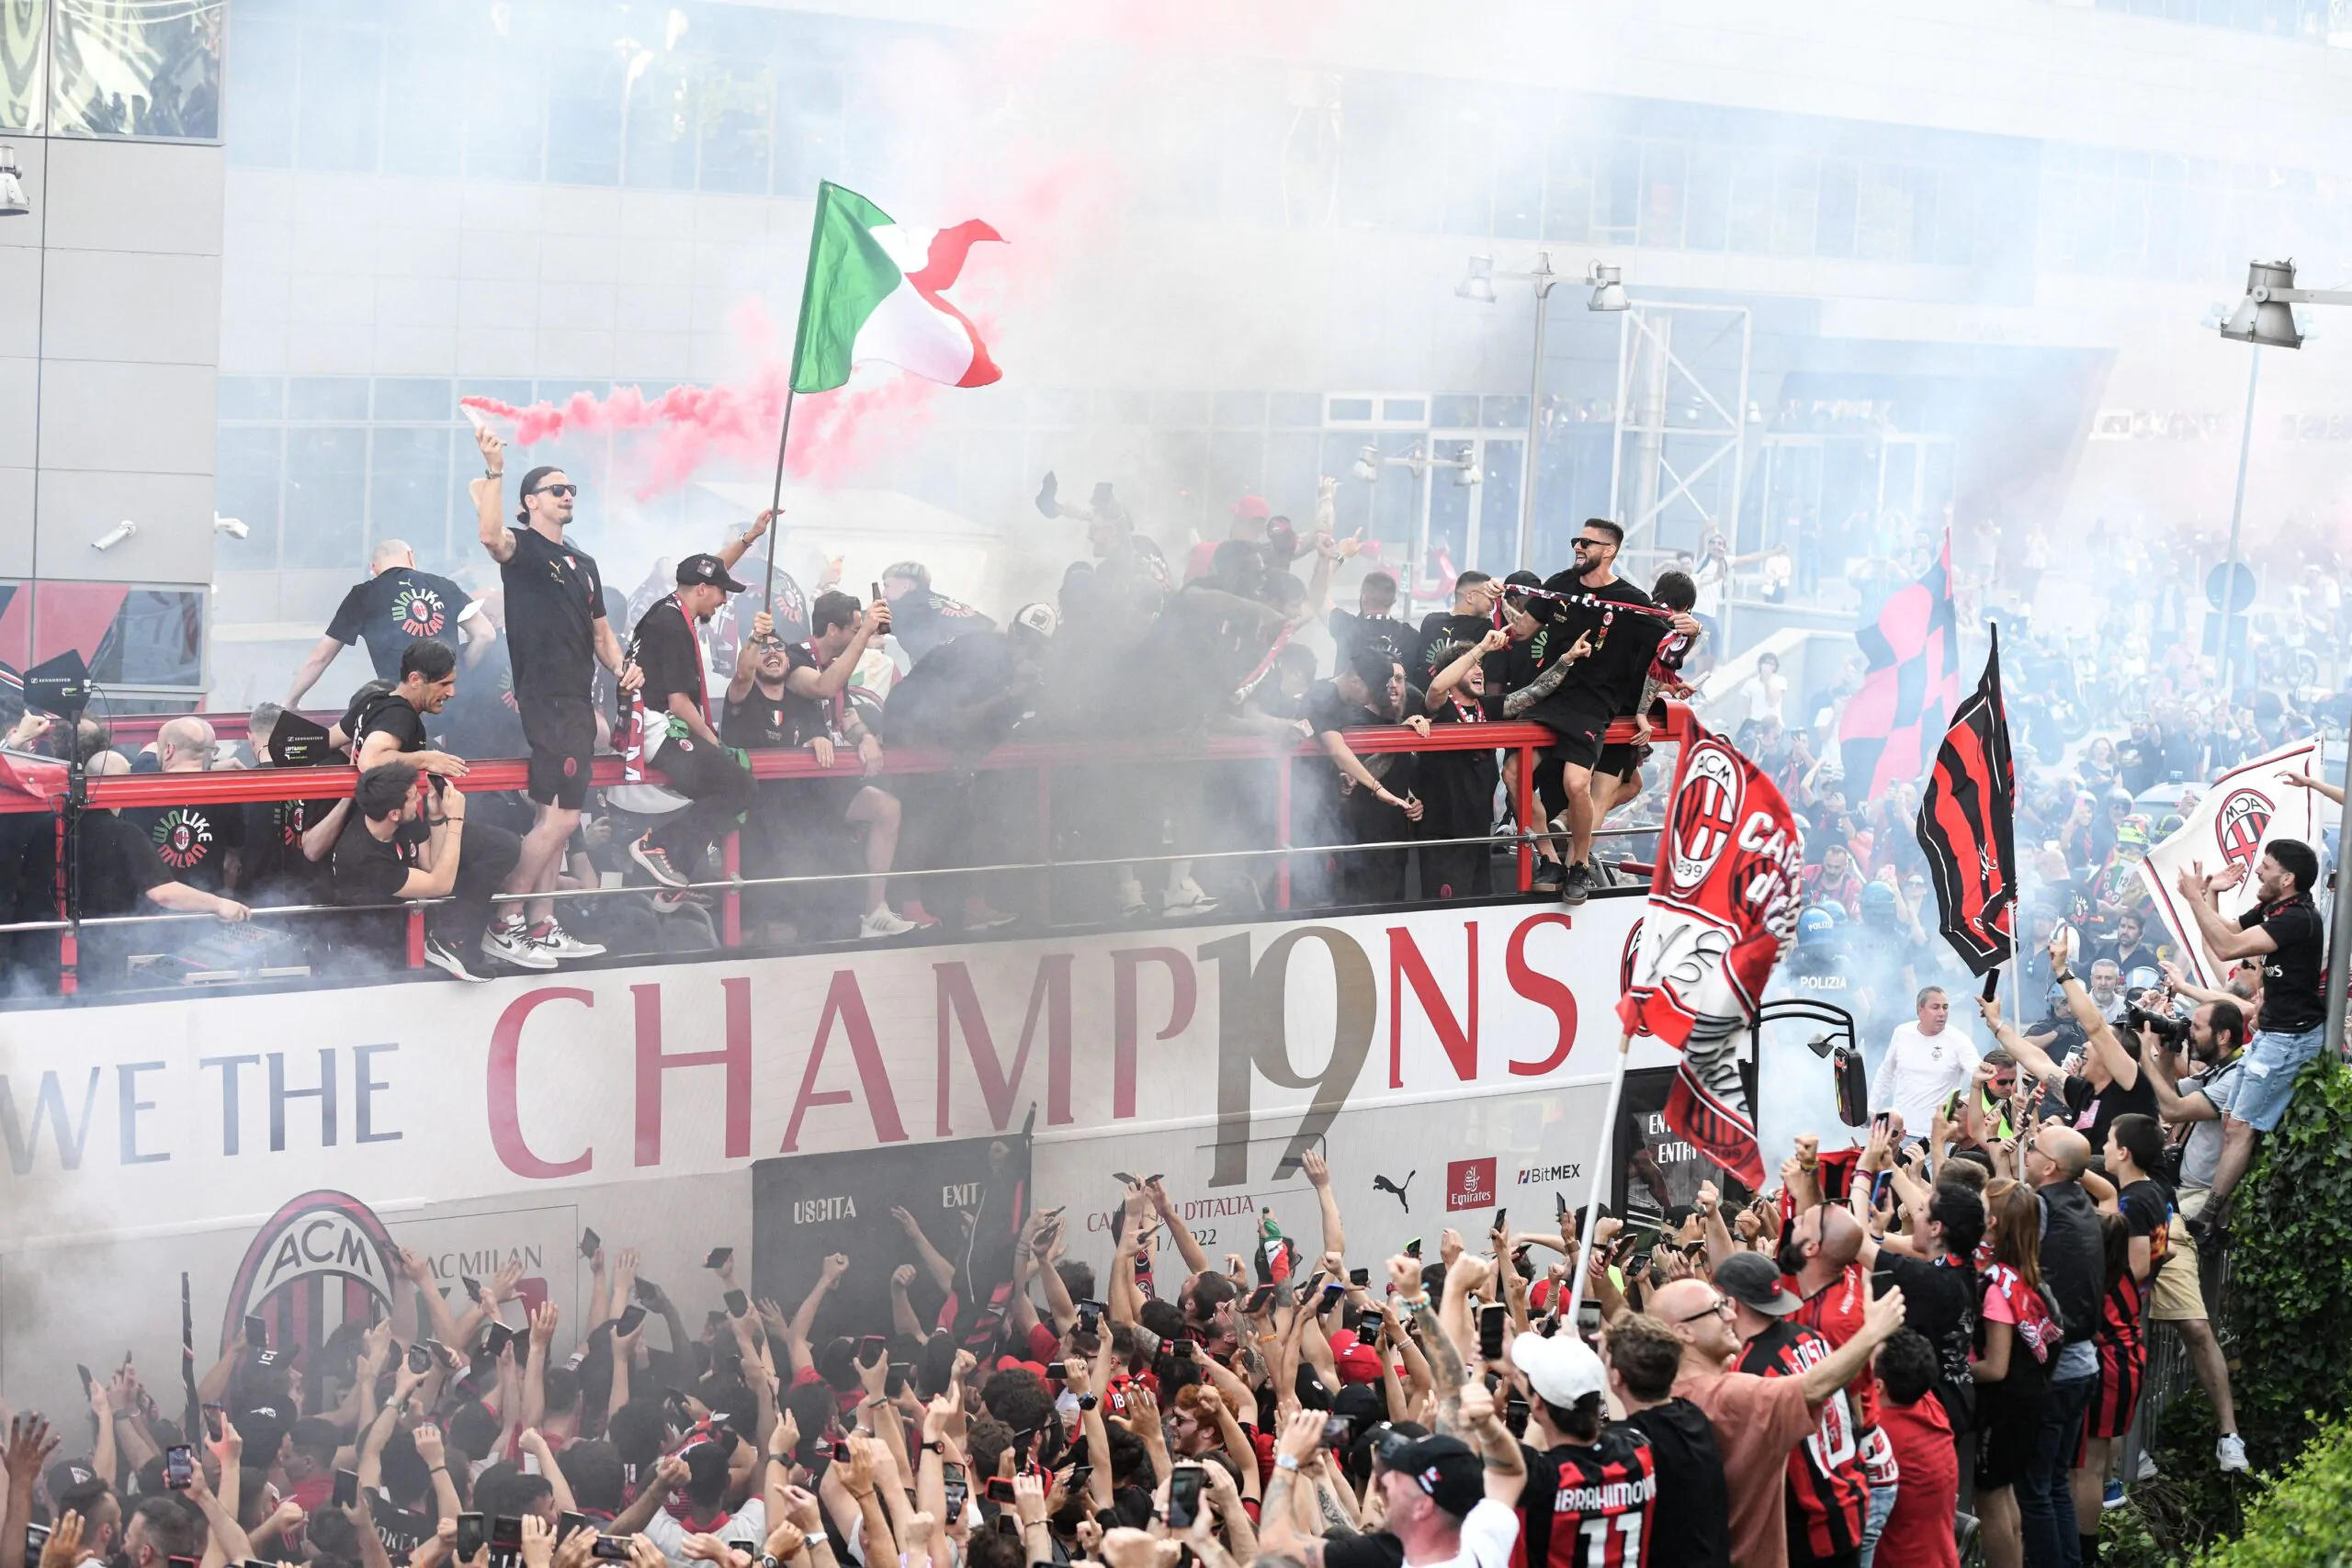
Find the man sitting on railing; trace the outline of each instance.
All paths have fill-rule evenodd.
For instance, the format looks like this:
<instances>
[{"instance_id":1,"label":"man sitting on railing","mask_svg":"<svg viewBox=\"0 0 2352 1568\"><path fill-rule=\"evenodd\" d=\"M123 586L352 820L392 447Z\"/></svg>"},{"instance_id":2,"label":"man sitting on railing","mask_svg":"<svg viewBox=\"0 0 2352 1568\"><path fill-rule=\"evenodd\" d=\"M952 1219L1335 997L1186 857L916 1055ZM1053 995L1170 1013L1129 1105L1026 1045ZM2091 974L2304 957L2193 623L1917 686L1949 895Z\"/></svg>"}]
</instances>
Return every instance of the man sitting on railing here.
<instances>
[{"instance_id":1,"label":"man sitting on railing","mask_svg":"<svg viewBox=\"0 0 2352 1568\"><path fill-rule=\"evenodd\" d=\"M429 913L423 957L462 981L486 980L469 967L465 955L475 950L492 953L484 933L491 920L492 897L514 873L521 851L515 835L484 824L467 829L467 800L458 786L436 780L422 786L419 769L394 760L361 773L355 799L356 811L336 842L334 858L336 901L356 907L404 900L453 899Z\"/></svg>"},{"instance_id":2,"label":"man sitting on railing","mask_svg":"<svg viewBox=\"0 0 2352 1568\"><path fill-rule=\"evenodd\" d=\"M729 572L756 532L745 535L724 553L688 556L675 567L675 591L648 608L632 631L628 656L645 673L632 728L643 761L661 770L670 789L691 803L656 824L628 847L631 859L667 889L683 889L699 878L709 844L733 829L737 818L752 803L752 781L748 771L725 746L713 726L698 631L729 595L745 590Z\"/></svg>"}]
</instances>

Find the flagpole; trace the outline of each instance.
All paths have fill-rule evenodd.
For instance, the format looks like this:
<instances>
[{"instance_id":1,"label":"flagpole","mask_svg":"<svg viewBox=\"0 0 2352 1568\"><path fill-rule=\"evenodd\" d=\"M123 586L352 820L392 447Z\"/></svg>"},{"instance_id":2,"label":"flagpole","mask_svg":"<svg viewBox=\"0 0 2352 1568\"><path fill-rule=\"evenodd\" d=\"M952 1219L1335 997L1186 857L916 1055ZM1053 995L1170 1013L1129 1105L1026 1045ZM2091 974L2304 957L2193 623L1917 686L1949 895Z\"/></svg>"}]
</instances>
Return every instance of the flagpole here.
<instances>
[{"instance_id":1,"label":"flagpole","mask_svg":"<svg viewBox=\"0 0 2352 1568\"><path fill-rule=\"evenodd\" d=\"M772 493L771 517L768 528L763 608L773 615L773 590L775 569L776 536L781 508L781 488L785 471L789 430L797 389L788 387L783 414L775 479Z\"/></svg>"},{"instance_id":2,"label":"flagpole","mask_svg":"<svg viewBox=\"0 0 2352 1568\"><path fill-rule=\"evenodd\" d=\"M1593 1235L1602 1200L1604 1177L1613 1163L1614 1137L1627 1068L1632 1033L1623 1034L1610 1083L1600 1136L1588 1189L1583 1232L1573 1265L1570 1292L1566 1314L1573 1333L1592 1258Z\"/></svg>"}]
</instances>

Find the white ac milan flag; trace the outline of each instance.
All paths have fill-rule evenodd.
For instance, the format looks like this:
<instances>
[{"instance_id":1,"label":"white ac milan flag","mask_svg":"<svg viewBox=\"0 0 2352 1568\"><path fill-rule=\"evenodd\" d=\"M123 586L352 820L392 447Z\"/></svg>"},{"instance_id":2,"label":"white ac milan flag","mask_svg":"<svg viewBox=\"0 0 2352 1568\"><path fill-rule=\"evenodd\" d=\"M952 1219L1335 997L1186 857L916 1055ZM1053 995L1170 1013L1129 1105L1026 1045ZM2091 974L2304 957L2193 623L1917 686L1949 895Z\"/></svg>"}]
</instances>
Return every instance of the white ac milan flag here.
<instances>
[{"instance_id":1,"label":"white ac milan flag","mask_svg":"<svg viewBox=\"0 0 2352 1568\"><path fill-rule=\"evenodd\" d=\"M2207 954L2194 917L2177 887L2181 874L2200 863L2207 874L2240 866L2245 874L2236 886L2217 895L2220 913L2233 920L2255 902L2255 870L2271 840L2298 840L2321 852L2319 797L2314 790L2287 782L2290 774L2317 778L2321 773L2320 741L2315 738L2290 744L2222 773L2204 793L2180 829L2152 849L2140 869L2154 907L2179 952L2181 966L2199 987L2220 989L2228 976Z\"/></svg>"}]
</instances>

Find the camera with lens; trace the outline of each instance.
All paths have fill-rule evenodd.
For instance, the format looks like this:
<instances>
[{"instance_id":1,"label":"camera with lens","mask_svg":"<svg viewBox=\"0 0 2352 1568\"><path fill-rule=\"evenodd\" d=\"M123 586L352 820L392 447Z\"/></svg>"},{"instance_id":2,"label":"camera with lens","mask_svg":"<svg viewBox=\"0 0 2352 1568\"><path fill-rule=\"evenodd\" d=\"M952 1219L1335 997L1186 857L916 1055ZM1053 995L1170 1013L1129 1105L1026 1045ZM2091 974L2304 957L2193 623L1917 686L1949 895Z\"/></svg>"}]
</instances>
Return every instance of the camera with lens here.
<instances>
[{"instance_id":1,"label":"camera with lens","mask_svg":"<svg viewBox=\"0 0 2352 1568\"><path fill-rule=\"evenodd\" d=\"M2153 1010L2133 1000L2127 1006L2125 1019L2127 1026L2135 1032L2145 1030L2168 1050L2178 1051L2186 1045L2189 1032L2189 1021L2165 1011Z\"/></svg>"}]
</instances>

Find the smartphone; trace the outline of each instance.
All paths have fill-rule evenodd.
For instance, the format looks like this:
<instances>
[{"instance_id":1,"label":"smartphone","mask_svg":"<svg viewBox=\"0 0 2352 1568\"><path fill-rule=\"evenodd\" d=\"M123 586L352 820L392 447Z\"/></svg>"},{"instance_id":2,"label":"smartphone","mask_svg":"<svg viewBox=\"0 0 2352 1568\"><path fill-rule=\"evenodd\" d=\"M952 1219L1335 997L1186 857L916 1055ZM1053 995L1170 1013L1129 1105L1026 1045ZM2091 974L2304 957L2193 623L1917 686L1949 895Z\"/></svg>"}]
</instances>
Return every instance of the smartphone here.
<instances>
[{"instance_id":1,"label":"smartphone","mask_svg":"<svg viewBox=\"0 0 2352 1568\"><path fill-rule=\"evenodd\" d=\"M641 1304L632 1303L623 1311L619 1317L614 1333L624 1337L636 1332L641 1325L647 1315L647 1309Z\"/></svg>"},{"instance_id":2,"label":"smartphone","mask_svg":"<svg viewBox=\"0 0 2352 1568\"><path fill-rule=\"evenodd\" d=\"M943 1479L945 1500L946 1522L951 1525L960 1521L968 1494L966 1472L960 1465L947 1464L943 1467Z\"/></svg>"},{"instance_id":3,"label":"smartphone","mask_svg":"<svg viewBox=\"0 0 2352 1568\"><path fill-rule=\"evenodd\" d=\"M641 1278L634 1283L632 1293L635 1300L650 1307L658 1307L660 1292L657 1287L648 1280Z\"/></svg>"},{"instance_id":4,"label":"smartphone","mask_svg":"<svg viewBox=\"0 0 2352 1568\"><path fill-rule=\"evenodd\" d=\"M886 1397L895 1400L901 1395L912 1369L910 1363L894 1360L888 1366L885 1390Z\"/></svg>"},{"instance_id":5,"label":"smartphone","mask_svg":"<svg viewBox=\"0 0 2352 1568\"><path fill-rule=\"evenodd\" d=\"M484 1348L486 1353L494 1360L516 1337L514 1331L498 1320L492 1320L488 1325Z\"/></svg>"},{"instance_id":6,"label":"smartphone","mask_svg":"<svg viewBox=\"0 0 2352 1568\"><path fill-rule=\"evenodd\" d=\"M1503 1353L1503 1342L1509 1309L1504 1304L1497 1303L1481 1308L1479 1325L1479 1354L1482 1359L1489 1360L1499 1359Z\"/></svg>"},{"instance_id":7,"label":"smartphone","mask_svg":"<svg viewBox=\"0 0 2352 1568\"><path fill-rule=\"evenodd\" d=\"M1402 1249L1404 1255L1418 1259L1422 1256L1422 1238L1416 1237L1409 1240Z\"/></svg>"},{"instance_id":8,"label":"smartphone","mask_svg":"<svg viewBox=\"0 0 2352 1568\"><path fill-rule=\"evenodd\" d=\"M1360 1267L1349 1269L1349 1280L1351 1285L1358 1288L1369 1287L1370 1272L1368 1268Z\"/></svg>"},{"instance_id":9,"label":"smartphone","mask_svg":"<svg viewBox=\"0 0 2352 1568\"><path fill-rule=\"evenodd\" d=\"M220 1404L208 1403L201 1406L200 1416L208 1442L220 1441L225 1411Z\"/></svg>"},{"instance_id":10,"label":"smartphone","mask_svg":"<svg viewBox=\"0 0 2352 1568\"><path fill-rule=\"evenodd\" d=\"M1001 1477L990 1477L985 1483L983 1495L989 1501L1005 1506L1012 1506L1016 1500L1012 1479Z\"/></svg>"},{"instance_id":11,"label":"smartphone","mask_svg":"<svg viewBox=\"0 0 2352 1568\"><path fill-rule=\"evenodd\" d=\"M356 1506L358 1500L358 1478L356 1471L338 1469L334 1473L332 1500L338 1508Z\"/></svg>"},{"instance_id":12,"label":"smartphone","mask_svg":"<svg viewBox=\"0 0 2352 1568\"><path fill-rule=\"evenodd\" d=\"M1193 1359L1197 1354L1197 1348L1191 1339L1176 1338L1168 1342L1167 1348L1171 1356L1181 1359Z\"/></svg>"},{"instance_id":13,"label":"smartphone","mask_svg":"<svg viewBox=\"0 0 2352 1568\"><path fill-rule=\"evenodd\" d=\"M36 1562L51 1534L51 1527L38 1524L28 1524L26 1528L26 1562L30 1563Z\"/></svg>"},{"instance_id":14,"label":"smartphone","mask_svg":"<svg viewBox=\"0 0 2352 1568\"><path fill-rule=\"evenodd\" d=\"M726 1292L723 1298L728 1314L733 1318L745 1317L751 1310L747 1293L738 1289Z\"/></svg>"},{"instance_id":15,"label":"smartphone","mask_svg":"<svg viewBox=\"0 0 2352 1568\"><path fill-rule=\"evenodd\" d=\"M1272 1284L1259 1286L1246 1301L1244 1310L1247 1314L1262 1314L1273 1301L1276 1292Z\"/></svg>"},{"instance_id":16,"label":"smartphone","mask_svg":"<svg viewBox=\"0 0 2352 1568\"><path fill-rule=\"evenodd\" d=\"M421 1375L432 1371L433 1359L430 1350L422 1343L411 1345L406 1353L406 1365L411 1371Z\"/></svg>"},{"instance_id":17,"label":"smartphone","mask_svg":"<svg viewBox=\"0 0 2352 1568\"><path fill-rule=\"evenodd\" d=\"M165 1467L165 1483L171 1490L185 1490L192 1484L194 1471L192 1449L187 1444L170 1446L164 1450Z\"/></svg>"},{"instance_id":18,"label":"smartphone","mask_svg":"<svg viewBox=\"0 0 2352 1568\"><path fill-rule=\"evenodd\" d=\"M883 601L884 596L881 584L877 580L871 582L872 596L868 604Z\"/></svg>"},{"instance_id":19,"label":"smartphone","mask_svg":"<svg viewBox=\"0 0 2352 1568\"><path fill-rule=\"evenodd\" d=\"M704 1268L716 1270L727 1267L732 1260L732 1248L726 1247L718 1247L711 1249L706 1258Z\"/></svg>"},{"instance_id":20,"label":"smartphone","mask_svg":"<svg viewBox=\"0 0 2352 1568\"><path fill-rule=\"evenodd\" d=\"M519 1551L522 1544L522 1521L518 1516L496 1516L492 1519L489 1540L492 1551Z\"/></svg>"},{"instance_id":21,"label":"smartphone","mask_svg":"<svg viewBox=\"0 0 2352 1568\"><path fill-rule=\"evenodd\" d=\"M1172 1530L1190 1529L1197 1517L1199 1500L1204 1479L1204 1472L1199 1464L1182 1464L1172 1468L1167 1514L1167 1525Z\"/></svg>"},{"instance_id":22,"label":"smartphone","mask_svg":"<svg viewBox=\"0 0 2352 1568\"><path fill-rule=\"evenodd\" d=\"M593 1561L623 1562L632 1561L630 1538L599 1534L592 1544L590 1556Z\"/></svg>"},{"instance_id":23,"label":"smartphone","mask_svg":"<svg viewBox=\"0 0 2352 1568\"><path fill-rule=\"evenodd\" d=\"M480 1305L483 1301L483 1291L481 1283L477 1279L460 1275L460 1283L470 1300Z\"/></svg>"},{"instance_id":24,"label":"smartphone","mask_svg":"<svg viewBox=\"0 0 2352 1568\"><path fill-rule=\"evenodd\" d=\"M86 1366L76 1363L76 1371L80 1380L85 1400L89 1397L93 1391L95 1381L94 1376Z\"/></svg>"},{"instance_id":25,"label":"smartphone","mask_svg":"<svg viewBox=\"0 0 2352 1568\"><path fill-rule=\"evenodd\" d=\"M594 1254L601 1248L601 1239L593 1228L583 1228L579 1244L579 1251L582 1258L593 1260Z\"/></svg>"},{"instance_id":26,"label":"smartphone","mask_svg":"<svg viewBox=\"0 0 2352 1568\"><path fill-rule=\"evenodd\" d=\"M1515 1396L1508 1399L1506 1409L1506 1427L1515 1436L1523 1436L1530 1417L1530 1404L1527 1400Z\"/></svg>"},{"instance_id":27,"label":"smartphone","mask_svg":"<svg viewBox=\"0 0 2352 1568\"><path fill-rule=\"evenodd\" d=\"M1352 1434L1352 1424L1349 1416L1335 1414L1327 1416L1323 1430L1322 1442L1325 1447L1342 1447L1351 1440Z\"/></svg>"},{"instance_id":28,"label":"smartphone","mask_svg":"<svg viewBox=\"0 0 2352 1568\"><path fill-rule=\"evenodd\" d=\"M575 1531L593 1529L593 1524L585 1515L575 1512L564 1512L560 1515L555 1540L560 1543L572 1535Z\"/></svg>"},{"instance_id":29,"label":"smartphone","mask_svg":"<svg viewBox=\"0 0 2352 1568\"><path fill-rule=\"evenodd\" d=\"M1125 1185L1132 1186L1140 1185L1136 1178L1131 1174L1122 1171L1113 1171L1114 1178Z\"/></svg>"},{"instance_id":30,"label":"smartphone","mask_svg":"<svg viewBox=\"0 0 2352 1568\"><path fill-rule=\"evenodd\" d=\"M1566 1218L1571 1211L1564 1194L1555 1190L1555 1220Z\"/></svg>"},{"instance_id":31,"label":"smartphone","mask_svg":"<svg viewBox=\"0 0 2352 1568\"><path fill-rule=\"evenodd\" d=\"M483 1515L477 1511L458 1514L456 1520L456 1534L453 1550L459 1562L469 1562L481 1551L486 1542Z\"/></svg>"},{"instance_id":32,"label":"smartphone","mask_svg":"<svg viewBox=\"0 0 2352 1568\"><path fill-rule=\"evenodd\" d=\"M1889 1131L1891 1112L1883 1111L1872 1114L1870 1124L1872 1136L1883 1135Z\"/></svg>"},{"instance_id":33,"label":"smartphone","mask_svg":"<svg viewBox=\"0 0 2352 1568\"><path fill-rule=\"evenodd\" d=\"M266 1348L268 1342L265 1318L259 1314L247 1314L243 1321L245 1341L248 1348L256 1350Z\"/></svg>"},{"instance_id":34,"label":"smartphone","mask_svg":"<svg viewBox=\"0 0 2352 1568\"><path fill-rule=\"evenodd\" d=\"M868 1334L860 1339L857 1353L857 1359L861 1365L869 1367L880 1364L887 1354L888 1341L884 1336Z\"/></svg>"}]
</instances>

